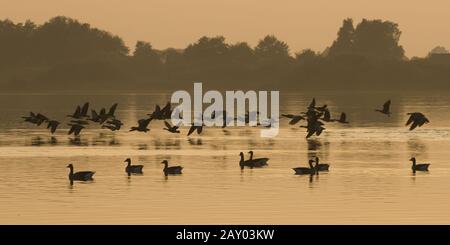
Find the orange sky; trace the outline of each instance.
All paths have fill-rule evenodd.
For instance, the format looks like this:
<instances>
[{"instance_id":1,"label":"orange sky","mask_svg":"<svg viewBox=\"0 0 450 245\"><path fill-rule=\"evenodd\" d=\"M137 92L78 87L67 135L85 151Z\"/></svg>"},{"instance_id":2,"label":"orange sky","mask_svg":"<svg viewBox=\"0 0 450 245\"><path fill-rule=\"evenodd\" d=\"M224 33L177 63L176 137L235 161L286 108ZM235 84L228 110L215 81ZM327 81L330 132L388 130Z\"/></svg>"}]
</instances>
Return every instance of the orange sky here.
<instances>
[{"instance_id":1,"label":"orange sky","mask_svg":"<svg viewBox=\"0 0 450 245\"><path fill-rule=\"evenodd\" d=\"M398 23L403 33L401 43L406 50L406 56L425 56L431 48L440 45L450 48L450 30L448 24L450 20L450 1L446 0L370 0L313 0L281 0L277 1L267 0L123 0L18 0L11 1L0 0L0 19L7 18L21 22L27 19L40 23L56 15L63 15L75 18L111 32L120 36L125 40L128 46L133 46L136 40L150 41L155 48L162 49L168 47L182 48L204 35L224 35L229 42L246 41L253 45L266 34L273 34L288 43L294 52L307 48L322 50L335 39L336 33L344 18L351 17L356 21L365 18L371 19L378 18L390 20Z\"/></svg>"}]
</instances>

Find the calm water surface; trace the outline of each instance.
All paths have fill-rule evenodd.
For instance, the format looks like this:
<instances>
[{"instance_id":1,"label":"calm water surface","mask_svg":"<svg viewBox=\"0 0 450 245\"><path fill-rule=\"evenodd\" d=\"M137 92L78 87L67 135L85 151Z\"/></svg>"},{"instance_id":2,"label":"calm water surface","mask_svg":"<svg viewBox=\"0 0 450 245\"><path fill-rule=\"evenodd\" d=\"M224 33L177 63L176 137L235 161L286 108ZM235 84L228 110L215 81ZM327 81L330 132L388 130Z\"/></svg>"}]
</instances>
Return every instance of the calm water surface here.
<instances>
[{"instance_id":1,"label":"calm water surface","mask_svg":"<svg viewBox=\"0 0 450 245\"><path fill-rule=\"evenodd\" d=\"M140 93L107 94L70 93L0 94L0 223L9 224L92 224L124 223L129 224L174 224L183 223L206 224L301 224L430 223L450 223L450 94L445 92L425 93L357 93L335 92L307 93L281 93L281 113L296 113L305 109L314 95L319 104L327 103L335 117L344 110L351 124L327 124L327 130L319 137L306 140L303 128L288 125L288 119L282 119L280 133L277 138L259 138L260 128L245 127L224 129L218 128L206 128L201 136L186 137L187 128L182 128L180 136L163 130L163 121L151 122L151 130L148 134L126 131L153 109L156 103L163 104L170 98L170 93ZM30 110L43 113L53 119L68 121L65 115L86 101L90 101L93 108L108 107L115 102L120 103L116 115L125 123L124 130L114 133L91 124L78 139L67 135L68 127L64 125L52 138L44 126L38 127L21 122L20 116L26 115ZM314 177L293 175L292 167L306 166L308 158L316 155L331 165L331 171ZM256 157L270 157L269 168L241 171L238 165L240 151L254 150ZM94 182L69 184L67 163L75 164L75 170L95 170ZM431 123L410 133L404 125L407 119L406 112L421 111L427 115ZM145 164L144 175L128 177L124 171L124 159L132 157L133 163ZM164 177L160 162L165 159L174 164L184 166L184 175ZM421 161L432 163L429 173L411 174L410 156L415 156ZM389 98L393 100L393 116L387 117L373 111Z\"/></svg>"}]
</instances>

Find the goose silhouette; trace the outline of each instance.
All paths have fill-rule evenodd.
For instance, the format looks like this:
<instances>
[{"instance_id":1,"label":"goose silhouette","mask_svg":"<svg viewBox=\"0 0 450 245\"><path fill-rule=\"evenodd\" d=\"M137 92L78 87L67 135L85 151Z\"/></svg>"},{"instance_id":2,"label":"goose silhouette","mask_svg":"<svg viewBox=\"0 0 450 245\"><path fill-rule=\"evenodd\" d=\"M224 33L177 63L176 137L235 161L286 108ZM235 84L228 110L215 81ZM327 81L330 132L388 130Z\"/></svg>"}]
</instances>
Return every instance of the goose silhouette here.
<instances>
[{"instance_id":1,"label":"goose silhouette","mask_svg":"<svg viewBox=\"0 0 450 245\"><path fill-rule=\"evenodd\" d=\"M181 166L173 166L169 167L168 165L168 161L166 160L164 160L160 163L164 164L164 168L163 171L165 176L171 175L175 175L182 174L182 171L183 167Z\"/></svg>"},{"instance_id":2,"label":"goose silhouette","mask_svg":"<svg viewBox=\"0 0 450 245\"><path fill-rule=\"evenodd\" d=\"M300 121L302 120L306 120L304 119L306 118L300 115L286 114L282 114L282 116L287 118L292 119L289 122L290 125L294 125Z\"/></svg>"},{"instance_id":3,"label":"goose silhouette","mask_svg":"<svg viewBox=\"0 0 450 245\"><path fill-rule=\"evenodd\" d=\"M203 130L203 125L199 126L196 126L193 122L192 125L189 130L187 136L189 136L195 131L198 133L196 134L201 134Z\"/></svg>"},{"instance_id":4,"label":"goose silhouette","mask_svg":"<svg viewBox=\"0 0 450 245\"><path fill-rule=\"evenodd\" d=\"M300 167L292 168L295 172L296 175L312 175L316 173L315 167L313 165L314 160L310 159L308 163L310 167Z\"/></svg>"},{"instance_id":5,"label":"goose silhouette","mask_svg":"<svg viewBox=\"0 0 450 245\"><path fill-rule=\"evenodd\" d=\"M69 131L68 134L69 135L73 133L76 137L77 136L80 134L81 130L85 128L85 127L79 124L67 124L72 127L70 129Z\"/></svg>"},{"instance_id":6,"label":"goose silhouette","mask_svg":"<svg viewBox=\"0 0 450 245\"><path fill-rule=\"evenodd\" d=\"M73 181L88 181L93 180L93 175L96 173L92 171L84 171L74 172L74 169L73 164L70 164L66 167L70 169L69 175L68 176L71 183L72 185L73 183Z\"/></svg>"},{"instance_id":7,"label":"goose silhouette","mask_svg":"<svg viewBox=\"0 0 450 245\"><path fill-rule=\"evenodd\" d=\"M424 114L423 114L419 112L415 112L411 113L408 113L406 114L410 116L406 124L406 126L411 125L409 129L409 130L413 131L416 127L420 127L427 123L429 123L429 121Z\"/></svg>"},{"instance_id":8,"label":"goose silhouette","mask_svg":"<svg viewBox=\"0 0 450 245\"><path fill-rule=\"evenodd\" d=\"M50 129L51 134L54 134L57 128L60 123L61 122L59 122L55 120L51 120L49 121L48 122L47 129Z\"/></svg>"},{"instance_id":9,"label":"goose silhouette","mask_svg":"<svg viewBox=\"0 0 450 245\"><path fill-rule=\"evenodd\" d=\"M138 174L142 174L143 172L142 170L144 166L142 165L131 165L131 160L132 159L128 158L123 162L127 162L127 165L125 169L125 171L129 176L131 173Z\"/></svg>"},{"instance_id":10,"label":"goose silhouette","mask_svg":"<svg viewBox=\"0 0 450 245\"><path fill-rule=\"evenodd\" d=\"M267 161L270 159L268 158L261 158L253 159L253 153L254 155L253 151L249 151L248 153L250 154L250 159L248 160L253 167L261 167L269 165L267 163Z\"/></svg>"},{"instance_id":11,"label":"goose silhouette","mask_svg":"<svg viewBox=\"0 0 450 245\"><path fill-rule=\"evenodd\" d=\"M411 167L414 174L417 171L428 171L429 165L431 164L425 163L418 164L416 163L416 159L417 158L413 157L409 160L412 161L412 167Z\"/></svg>"},{"instance_id":12,"label":"goose silhouette","mask_svg":"<svg viewBox=\"0 0 450 245\"><path fill-rule=\"evenodd\" d=\"M337 120L336 121L340 123L346 124L350 123L346 120L346 113L342 112L339 119Z\"/></svg>"},{"instance_id":13,"label":"goose silhouette","mask_svg":"<svg viewBox=\"0 0 450 245\"><path fill-rule=\"evenodd\" d=\"M132 128L128 131L132 132L130 131L147 132L151 130L147 128L149 124L152 119L153 118L149 118L147 119L142 119L138 120L138 126L136 127L130 127Z\"/></svg>"},{"instance_id":14,"label":"goose silhouette","mask_svg":"<svg viewBox=\"0 0 450 245\"><path fill-rule=\"evenodd\" d=\"M331 165L324 163L321 164L319 161L319 157L316 156L315 159L315 165L316 171L329 171L329 166Z\"/></svg>"},{"instance_id":15,"label":"goose silhouette","mask_svg":"<svg viewBox=\"0 0 450 245\"><path fill-rule=\"evenodd\" d=\"M240 160L239 165L242 171L243 170L245 166L246 167L253 168L254 166L250 160L245 160L244 157L244 153L242 152L240 152Z\"/></svg>"},{"instance_id":16,"label":"goose silhouette","mask_svg":"<svg viewBox=\"0 0 450 245\"><path fill-rule=\"evenodd\" d=\"M166 128L164 128L162 129L169 131L167 132L176 133L180 133L179 129L178 131L179 127L178 125L176 126L172 126L169 122L165 121L164 121Z\"/></svg>"},{"instance_id":17,"label":"goose silhouette","mask_svg":"<svg viewBox=\"0 0 450 245\"><path fill-rule=\"evenodd\" d=\"M379 112L388 116L390 116L391 112L390 111L391 100L386 101L383 105L383 107L380 111L380 109L375 109L375 111Z\"/></svg>"}]
</instances>

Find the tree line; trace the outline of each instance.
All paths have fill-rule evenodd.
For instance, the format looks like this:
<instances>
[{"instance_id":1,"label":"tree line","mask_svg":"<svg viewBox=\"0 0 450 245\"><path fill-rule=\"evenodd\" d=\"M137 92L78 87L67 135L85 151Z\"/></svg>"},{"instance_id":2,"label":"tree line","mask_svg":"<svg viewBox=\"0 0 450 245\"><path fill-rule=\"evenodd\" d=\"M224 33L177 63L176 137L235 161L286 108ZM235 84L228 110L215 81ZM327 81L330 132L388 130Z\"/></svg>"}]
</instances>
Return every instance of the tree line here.
<instances>
[{"instance_id":1,"label":"tree line","mask_svg":"<svg viewBox=\"0 0 450 245\"><path fill-rule=\"evenodd\" d=\"M390 21L364 19L355 25L352 19L345 19L337 33L336 39L325 50L318 52L308 48L293 54L287 43L272 35L264 36L254 48L245 42L227 43L224 36L209 37L205 36L183 49L170 48L163 50L154 49L150 43L145 41L138 41L132 51L126 46L121 38L108 32L67 17L59 16L51 19L39 26L29 20L24 23L15 23L9 20L0 21L0 86L4 89L95 89L99 88L118 89L163 89L178 86L192 86L193 81L203 82L207 86L223 88L255 87L273 89L369 89L441 88L450 86L450 56L444 47L435 47L427 57L415 57L408 59L400 42L401 32L397 24Z\"/></svg>"}]
</instances>

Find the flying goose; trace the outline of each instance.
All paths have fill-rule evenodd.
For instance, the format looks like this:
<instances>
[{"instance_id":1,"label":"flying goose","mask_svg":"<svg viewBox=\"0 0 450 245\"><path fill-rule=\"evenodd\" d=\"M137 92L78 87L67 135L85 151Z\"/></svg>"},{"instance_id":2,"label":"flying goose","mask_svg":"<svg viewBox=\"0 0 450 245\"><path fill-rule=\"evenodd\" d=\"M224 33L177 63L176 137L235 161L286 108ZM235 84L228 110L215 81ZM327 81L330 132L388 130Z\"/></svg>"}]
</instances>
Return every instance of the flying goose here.
<instances>
[{"instance_id":1,"label":"flying goose","mask_svg":"<svg viewBox=\"0 0 450 245\"><path fill-rule=\"evenodd\" d=\"M51 134L54 134L57 128L60 123L61 122L59 122L55 120L52 120L48 121L47 129L49 129L50 127Z\"/></svg>"},{"instance_id":2,"label":"flying goose","mask_svg":"<svg viewBox=\"0 0 450 245\"><path fill-rule=\"evenodd\" d=\"M325 103L323 106L319 107L314 107L314 109L318 110L316 111L325 112L323 111L327 110L327 106Z\"/></svg>"},{"instance_id":3,"label":"flying goose","mask_svg":"<svg viewBox=\"0 0 450 245\"><path fill-rule=\"evenodd\" d=\"M89 122L82 120L71 120L70 123L72 124L87 125L89 124Z\"/></svg>"},{"instance_id":4,"label":"flying goose","mask_svg":"<svg viewBox=\"0 0 450 245\"><path fill-rule=\"evenodd\" d=\"M80 112L79 117L82 117L87 118L88 116L87 112L88 113L89 106L89 102L86 102L82 107Z\"/></svg>"},{"instance_id":5,"label":"flying goose","mask_svg":"<svg viewBox=\"0 0 450 245\"><path fill-rule=\"evenodd\" d=\"M112 131L120 130L120 129L123 124L121 121L115 118L112 119L106 122L106 125L102 125L102 128L106 128L111 130Z\"/></svg>"},{"instance_id":6,"label":"flying goose","mask_svg":"<svg viewBox=\"0 0 450 245\"><path fill-rule=\"evenodd\" d=\"M307 126L299 126L307 129L307 134L306 138L308 138L315 134L317 135L315 136L320 136L323 131L325 128L323 127L323 123L319 121L316 119L308 119L307 122Z\"/></svg>"},{"instance_id":7,"label":"flying goose","mask_svg":"<svg viewBox=\"0 0 450 245\"><path fill-rule=\"evenodd\" d=\"M411 115L410 116L406 124L406 126L411 125L409 129L409 130L413 130L417 127L420 127L427 123L429 123L429 121L425 116L425 115L419 112L414 112L412 113L407 113L407 115Z\"/></svg>"},{"instance_id":8,"label":"flying goose","mask_svg":"<svg viewBox=\"0 0 450 245\"><path fill-rule=\"evenodd\" d=\"M281 115L287 118L290 118L291 120L289 122L290 125L294 125L300 121L305 119L304 117L300 115L287 114L283 114Z\"/></svg>"},{"instance_id":9,"label":"flying goose","mask_svg":"<svg viewBox=\"0 0 450 245\"><path fill-rule=\"evenodd\" d=\"M183 167L181 166L174 166L168 167L168 161L166 160L164 160L160 163L164 164L164 168L163 171L165 175L165 176L178 174L182 174L182 171Z\"/></svg>"},{"instance_id":10,"label":"flying goose","mask_svg":"<svg viewBox=\"0 0 450 245\"><path fill-rule=\"evenodd\" d=\"M124 171L130 175L132 173L138 174L142 174L143 172L142 170L144 166L142 165L131 165L131 160L132 159L128 158L123 162L127 162L127 165Z\"/></svg>"},{"instance_id":11,"label":"flying goose","mask_svg":"<svg viewBox=\"0 0 450 245\"><path fill-rule=\"evenodd\" d=\"M177 125L178 126L173 126L169 123L166 121L164 121L166 128L163 128L163 129L168 131L172 133L180 133L179 129L178 131L179 126Z\"/></svg>"},{"instance_id":12,"label":"flying goose","mask_svg":"<svg viewBox=\"0 0 450 245\"><path fill-rule=\"evenodd\" d=\"M112 105L109 110L107 114L106 113L107 118L115 118L115 114L114 116L117 107L118 105L118 103L116 103Z\"/></svg>"},{"instance_id":13,"label":"flying goose","mask_svg":"<svg viewBox=\"0 0 450 245\"><path fill-rule=\"evenodd\" d=\"M414 157L413 157L409 160L412 161L412 167L411 167L414 174L417 171L428 171L428 168L430 164L426 163L417 164L416 162L416 158Z\"/></svg>"},{"instance_id":14,"label":"flying goose","mask_svg":"<svg viewBox=\"0 0 450 245\"><path fill-rule=\"evenodd\" d=\"M100 115L94 110L91 110L91 117L87 119L94 122L100 123L101 121Z\"/></svg>"},{"instance_id":15,"label":"flying goose","mask_svg":"<svg viewBox=\"0 0 450 245\"><path fill-rule=\"evenodd\" d=\"M81 130L85 128L83 125L77 124L67 124L72 127L70 129L68 133L68 135L72 134L73 132L75 136L78 136L80 134Z\"/></svg>"},{"instance_id":16,"label":"flying goose","mask_svg":"<svg viewBox=\"0 0 450 245\"><path fill-rule=\"evenodd\" d=\"M74 119L81 119L82 115L81 117L81 107L78 105L74 113L70 115L67 115L67 117L70 117Z\"/></svg>"},{"instance_id":17,"label":"flying goose","mask_svg":"<svg viewBox=\"0 0 450 245\"><path fill-rule=\"evenodd\" d=\"M315 98L314 97L308 107L308 109L314 109L316 104Z\"/></svg>"},{"instance_id":18,"label":"flying goose","mask_svg":"<svg viewBox=\"0 0 450 245\"><path fill-rule=\"evenodd\" d=\"M151 130L147 128L149 124L152 119L153 118L149 118L147 119L140 119L138 122L138 126L136 127L130 127L132 128L128 131L132 131L147 132Z\"/></svg>"},{"instance_id":19,"label":"flying goose","mask_svg":"<svg viewBox=\"0 0 450 245\"><path fill-rule=\"evenodd\" d=\"M187 136L189 136L195 131L198 133L196 134L201 134L203 129L203 125L199 126L196 126L193 122L192 125L189 130Z\"/></svg>"},{"instance_id":20,"label":"flying goose","mask_svg":"<svg viewBox=\"0 0 450 245\"><path fill-rule=\"evenodd\" d=\"M375 109L375 111L379 112L388 116L390 116L391 112L390 111L391 100L386 101L383 105L383 107L380 111L380 109Z\"/></svg>"},{"instance_id":21,"label":"flying goose","mask_svg":"<svg viewBox=\"0 0 450 245\"><path fill-rule=\"evenodd\" d=\"M37 121L36 114L32 112L31 113L30 111L29 116L24 116L22 117L26 123L27 122L34 124L37 124Z\"/></svg>"},{"instance_id":22,"label":"flying goose","mask_svg":"<svg viewBox=\"0 0 450 245\"><path fill-rule=\"evenodd\" d=\"M69 175L68 176L71 183L72 185L73 183L73 181L86 181L93 180L93 175L96 173L92 171L86 171L74 172L73 170L74 168L72 164L70 164L66 167L70 169Z\"/></svg>"},{"instance_id":23,"label":"flying goose","mask_svg":"<svg viewBox=\"0 0 450 245\"><path fill-rule=\"evenodd\" d=\"M171 108L171 104L172 103L168 102L167 103L161 110L161 108L158 104L155 106L155 110L150 114L148 114L151 118L157 120L161 120L170 119L171 117L172 112Z\"/></svg>"}]
</instances>

